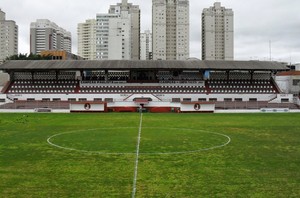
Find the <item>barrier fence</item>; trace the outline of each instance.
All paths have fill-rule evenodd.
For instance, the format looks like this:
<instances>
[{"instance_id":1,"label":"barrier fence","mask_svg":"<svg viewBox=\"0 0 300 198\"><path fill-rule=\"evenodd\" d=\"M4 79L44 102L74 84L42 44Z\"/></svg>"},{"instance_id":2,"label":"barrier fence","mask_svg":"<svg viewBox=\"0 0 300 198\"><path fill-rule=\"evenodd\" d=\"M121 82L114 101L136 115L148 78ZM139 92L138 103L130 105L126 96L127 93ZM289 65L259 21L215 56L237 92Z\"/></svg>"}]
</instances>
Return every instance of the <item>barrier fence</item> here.
<instances>
[{"instance_id":1,"label":"barrier fence","mask_svg":"<svg viewBox=\"0 0 300 198\"><path fill-rule=\"evenodd\" d=\"M0 106L0 109L34 109L39 108L48 109L46 108L53 109L69 109L70 102L66 101L67 102L63 101L16 101L13 103L8 103Z\"/></svg>"},{"instance_id":2,"label":"barrier fence","mask_svg":"<svg viewBox=\"0 0 300 198\"><path fill-rule=\"evenodd\" d=\"M295 104L291 103L277 103L259 102L261 101L253 102L242 102L235 101L231 102L218 102L214 103L216 104L215 108L218 109L222 109L226 110L227 109L254 109L271 108L284 108L295 109L299 109L299 106Z\"/></svg>"},{"instance_id":3,"label":"barrier fence","mask_svg":"<svg viewBox=\"0 0 300 198\"><path fill-rule=\"evenodd\" d=\"M272 108L279 108L300 109L299 105L291 103L279 103L257 102L247 102L233 101L231 102L215 102L215 109L217 110L238 109L242 110L243 109L253 109ZM55 109L69 109L70 107L70 101L15 101L15 102L2 105L0 105L0 109L32 109L41 108L48 109L46 108ZM180 102L170 102L170 106L175 107L177 103L179 108L180 106ZM114 101L117 107L117 101Z\"/></svg>"}]
</instances>

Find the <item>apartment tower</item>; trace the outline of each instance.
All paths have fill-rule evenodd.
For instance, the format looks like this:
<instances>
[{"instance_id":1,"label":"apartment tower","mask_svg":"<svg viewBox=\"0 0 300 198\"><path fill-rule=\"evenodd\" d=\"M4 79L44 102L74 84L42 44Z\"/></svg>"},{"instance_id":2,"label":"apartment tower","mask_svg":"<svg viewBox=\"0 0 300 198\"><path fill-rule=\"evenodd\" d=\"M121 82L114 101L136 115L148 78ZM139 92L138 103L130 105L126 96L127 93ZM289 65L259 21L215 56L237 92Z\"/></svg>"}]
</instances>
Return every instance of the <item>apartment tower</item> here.
<instances>
[{"instance_id":1,"label":"apartment tower","mask_svg":"<svg viewBox=\"0 0 300 198\"><path fill-rule=\"evenodd\" d=\"M122 0L122 2L115 5L111 5L107 13L96 14L96 20L89 20L84 23L78 24L78 51L79 55L90 60L139 60L140 56L140 11L139 6L127 2L127 0Z\"/></svg>"},{"instance_id":2,"label":"apartment tower","mask_svg":"<svg viewBox=\"0 0 300 198\"><path fill-rule=\"evenodd\" d=\"M202 17L202 60L234 60L234 14L232 9L226 9L225 7L221 7L221 2L216 2L213 7L207 8L203 10Z\"/></svg>"},{"instance_id":3,"label":"apartment tower","mask_svg":"<svg viewBox=\"0 0 300 198\"><path fill-rule=\"evenodd\" d=\"M124 11L119 14L97 14L97 20L96 18L97 23L96 32L96 60L132 60L131 43L132 45L131 38L131 15L126 11Z\"/></svg>"},{"instance_id":4,"label":"apartment tower","mask_svg":"<svg viewBox=\"0 0 300 198\"><path fill-rule=\"evenodd\" d=\"M47 19L39 19L35 22L32 22L30 26L30 53L36 54L40 54L42 52L40 51L49 50L63 50L67 52L71 53L72 42L71 37L71 33L60 27L53 22Z\"/></svg>"},{"instance_id":5,"label":"apartment tower","mask_svg":"<svg viewBox=\"0 0 300 198\"><path fill-rule=\"evenodd\" d=\"M10 20L6 20L6 14L0 8L0 65L3 61L3 60L10 56L18 54L18 27L15 22L15 21Z\"/></svg>"},{"instance_id":6,"label":"apartment tower","mask_svg":"<svg viewBox=\"0 0 300 198\"><path fill-rule=\"evenodd\" d=\"M109 14L117 14L128 13L128 14L130 18L130 30L131 34L130 38L131 58L129 59L135 60L139 60L140 56L140 9L138 5L133 5L132 3L128 3L128 0L122 0L122 3L118 3L117 5L111 5L109 10ZM120 16L123 17L124 19L124 16Z\"/></svg>"},{"instance_id":7,"label":"apartment tower","mask_svg":"<svg viewBox=\"0 0 300 198\"><path fill-rule=\"evenodd\" d=\"M143 33L141 33L140 40L140 60L152 60L152 34L149 29Z\"/></svg>"},{"instance_id":8,"label":"apartment tower","mask_svg":"<svg viewBox=\"0 0 300 198\"><path fill-rule=\"evenodd\" d=\"M79 22L77 31L78 35L78 55L82 57L87 60L95 60L96 58L96 19L88 19L90 20L86 20L86 22L82 23L80 23Z\"/></svg>"},{"instance_id":9,"label":"apartment tower","mask_svg":"<svg viewBox=\"0 0 300 198\"><path fill-rule=\"evenodd\" d=\"M189 58L189 0L153 0L152 14L153 20L152 18L153 50L153 60L185 60Z\"/></svg>"}]
</instances>

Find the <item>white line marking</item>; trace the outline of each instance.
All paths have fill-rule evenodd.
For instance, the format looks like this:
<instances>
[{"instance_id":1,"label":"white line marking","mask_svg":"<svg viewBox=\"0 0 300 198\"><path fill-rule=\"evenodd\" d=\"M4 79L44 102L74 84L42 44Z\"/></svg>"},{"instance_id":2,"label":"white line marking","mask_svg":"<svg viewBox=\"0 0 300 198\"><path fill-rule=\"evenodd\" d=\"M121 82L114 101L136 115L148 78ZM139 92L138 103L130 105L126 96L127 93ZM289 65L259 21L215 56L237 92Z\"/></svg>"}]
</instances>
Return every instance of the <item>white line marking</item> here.
<instances>
[{"instance_id":1,"label":"white line marking","mask_svg":"<svg viewBox=\"0 0 300 198\"><path fill-rule=\"evenodd\" d=\"M227 135L221 133L213 132L202 130L197 130L185 128L170 128L168 129L182 130L199 131L201 131L203 133L208 133L217 135L225 137L228 141L226 143L219 145L207 148L204 148L196 150L186 151L168 152L160 152L150 153L152 152L145 153L141 153L139 154L154 155L171 155L182 154L186 154L197 153L203 151L207 151L219 148L224 147L231 143L231 138ZM154 129L158 127L148 127L146 128L150 128Z\"/></svg>"},{"instance_id":2,"label":"white line marking","mask_svg":"<svg viewBox=\"0 0 300 198\"><path fill-rule=\"evenodd\" d=\"M110 152L94 151L82 150L73 148L65 147L58 145L52 142L52 138L53 138L66 134L74 133L78 133L88 131L104 130L123 129L135 129L138 127L116 127L114 128L98 128L82 130L77 130L59 133L51 136L47 139L47 143L52 146L60 149L72 151L81 152L87 154L108 155L132 155L137 153L135 152L126 152L128 153L122 152ZM183 131L187 130L194 131L198 131L204 133L208 133L222 136L226 138L227 138L227 142L224 142L223 144L210 147L206 148L201 148L196 150L184 151L163 152L146 152L148 153L139 152L139 155L169 155L188 154L197 153L203 151L207 151L219 148L224 147L231 143L231 138L227 135L220 133L203 130L196 129L182 128L166 128L166 129L183 130ZM163 127L142 127L145 129L158 129L156 130L164 129Z\"/></svg>"},{"instance_id":3,"label":"white line marking","mask_svg":"<svg viewBox=\"0 0 300 198\"><path fill-rule=\"evenodd\" d=\"M136 192L137 177L138 175L138 166L139 158L140 142L141 138L142 124L143 115L141 112L140 121L139 129L138 138L137 145L136 154L135 167L134 176L133 183L132 198L135 198Z\"/></svg>"},{"instance_id":4,"label":"white line marking","mask_svg":"<svg viewBox=\"0 0 300 198\"><path fill-rule=\"evenodd\" d=\"M47 143L52 146L60 149L72 151L81 152L87 154L91 154L108 155L131 155L136 153L129 153L113 152L115 153L110 152L92 151L78 149L66 147L61 146L52 142L52 139L58 136L64 135L65 134L78 133L88 131L104 130L125 129L135 129L138 127L116 127L112 128L98 128L81 130L77 130L65 132L59 133L51 136L47 139Z\"/></svg>"}]
</instances>

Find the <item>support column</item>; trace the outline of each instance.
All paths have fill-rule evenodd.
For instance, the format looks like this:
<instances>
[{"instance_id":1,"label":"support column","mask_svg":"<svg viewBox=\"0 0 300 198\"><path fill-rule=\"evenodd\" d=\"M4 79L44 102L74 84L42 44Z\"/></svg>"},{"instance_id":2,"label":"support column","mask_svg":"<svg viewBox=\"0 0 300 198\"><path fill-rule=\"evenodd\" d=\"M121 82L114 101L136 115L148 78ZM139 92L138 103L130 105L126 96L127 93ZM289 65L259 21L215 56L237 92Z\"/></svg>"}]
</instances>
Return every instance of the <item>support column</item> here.
<instances>
[{"instance_id":1,"label":"support column","mask_svg":"<svg viewBox=\"0 0 300 198\"><path fill-rule=\"evenodd\" d=\"M108 70L105 70L105 80L107 83L108 79Z\"/></svg>"},{"instance_id":2,"label":"support column","mask_svg":"<svg viewBox=\"0 0 300 198\"><path fill-rule=\"evenodd\" d=\"M10 81L13 82L15 80L15 76L14 71L13 71L9 73L10 77Z\"/></svg>"},{"instance_id":3,"label":"support column","mask_svg":"<svg viewBox=\"0 0 300 198\"><path fill-rule=\"evenodd\" d=\"M253 81L254 71L250 71L251 77L251 84Z\"/></svg>"},{"instance_id":4,"label":"support column","mask_svg":"<svg viewBox=\"0 0 300 198\"><path fill-rule=\"evenodd\" d=\"M56 80L57 82L59 78L58 77L58 76L60 72L57 70L55 71L56 75Z\"/></svg>"},{"instance_id":5,"label":"support column","mask_svg":"<svg viewBox=\"0 0 300 198\"><path fill-rule=\"evenodd\" d=\"M83 70L80 70L80 76L81 80L86 80L83 74Z\"/></svg>"},{"instance_id":6,"label":"support column","mask_svg":"<svg viewBox=\"0 0 300 198\"><path fill-rule=\"evenodd\" d=\"M230 71L227 70L226 72L227 76L227 81L231 80L230 79Z\"/></svg>"}]
</instances>

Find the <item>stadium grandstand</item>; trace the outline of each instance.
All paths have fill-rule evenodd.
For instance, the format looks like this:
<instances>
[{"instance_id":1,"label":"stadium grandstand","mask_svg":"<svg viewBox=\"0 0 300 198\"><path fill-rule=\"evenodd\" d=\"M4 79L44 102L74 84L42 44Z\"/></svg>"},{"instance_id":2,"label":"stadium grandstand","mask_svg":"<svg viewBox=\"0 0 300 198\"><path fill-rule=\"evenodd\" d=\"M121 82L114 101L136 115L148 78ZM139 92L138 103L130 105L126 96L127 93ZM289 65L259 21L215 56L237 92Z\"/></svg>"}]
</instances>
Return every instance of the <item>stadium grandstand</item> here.
<instances>
[{"instance_id":1,"label":"stadium grandstand","mask_svg":"<svg viewBox=\"0 0 300 198\"><path fill-rule=\"evenodd\" d=\"M29 110L46 112L56 110L62 110L70 112L135 112L141 110L152 112L214 112L218 110L229 110L233 109L252 110L284 109L286 111L299 108L299 96L297 102L292 94L283 94L273 78L278 73L289 69L278 62L250 61L202 61L198 60L178 61L112 61L107 60L99 61L71 60L62 61L54 60L48 61L8 61L0 66L0 70L8 74L7 82L3 85L0 97L0 110L10 110L14 111Z\"/></svg>"}]
</instances>

